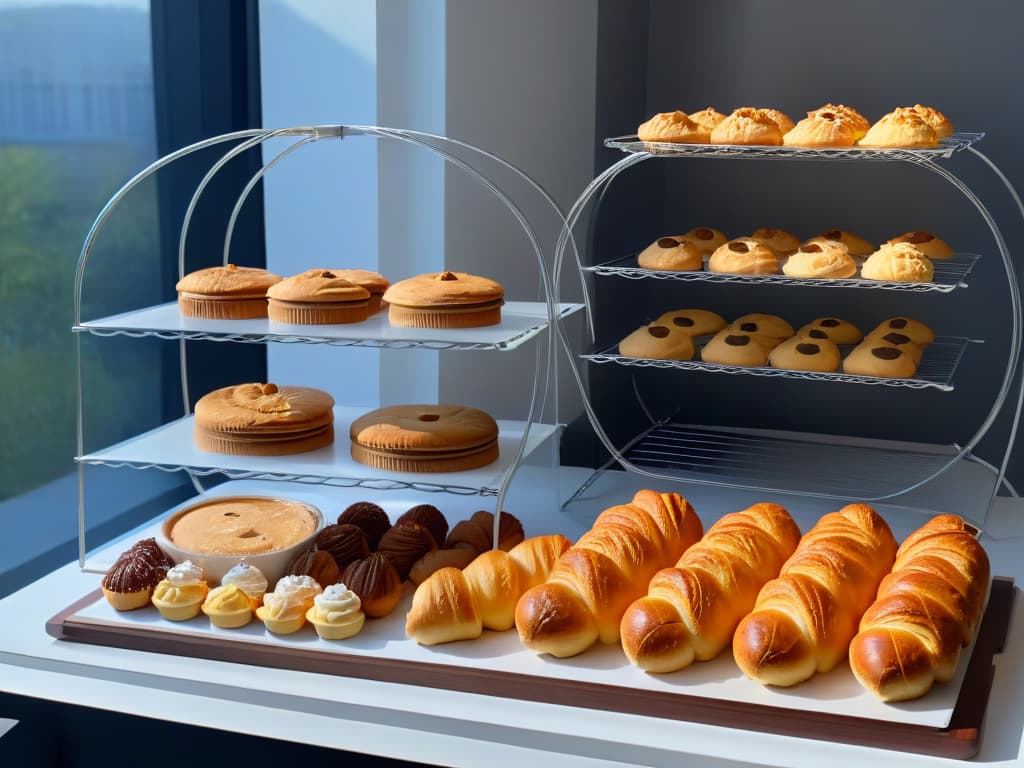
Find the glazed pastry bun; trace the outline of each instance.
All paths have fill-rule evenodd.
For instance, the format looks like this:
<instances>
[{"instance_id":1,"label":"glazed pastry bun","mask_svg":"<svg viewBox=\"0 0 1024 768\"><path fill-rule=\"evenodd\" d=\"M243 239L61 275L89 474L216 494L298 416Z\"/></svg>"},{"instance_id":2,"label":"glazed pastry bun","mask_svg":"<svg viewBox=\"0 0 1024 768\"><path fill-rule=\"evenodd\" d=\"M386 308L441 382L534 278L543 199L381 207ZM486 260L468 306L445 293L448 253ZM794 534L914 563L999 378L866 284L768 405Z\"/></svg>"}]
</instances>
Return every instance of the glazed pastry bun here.
<instances>
[{"instance_id":1,"label":"glazed pastry bun","mask_svg":"<svg viewBox=\"0 0 1024 768\"><path fill-rule=\"evenodd\" d=\"M640 140L647 142L685 143L706 143L708 133L699 125L691 120L684 112L675 111L656 114L638 127L637 133Z\"/></svg>"},{"instance_id":2,"label":"glazed pastry bun","mask_svg":"<svg viewBox=\"0 0 1024 768\"><path fill-rule=\"evenodd\" d=\"M665 271L685 271L700 270L703 266L703 255L699 248L690 240L663 236L643 250L638 257L638 264L641 268Z\"/></svg>"},{"instance_id":3,"label":"glazed pastry bun","mask_svg":"<svg viewBox=\"0 0 1024 768\"><path fill-rule=\"evenodd\" d=\"M765 274L777 274L779 270L779 261L775 252L767 246L751 238L737 238L726 243L715 250L708 263L709 271L719 273L756 275Z\"/></svg>"},{"instance_id":4,"label":"glazed pastry bun","mask_svg":"<svg viewBox=\"0 0 1024 768\"><path fill-rule=\"evenodd\" d=\"M778 146L783 144L783 133L777 121L768 110L745 107L736 110L714 128L710 138L712 144L738 145L759 145Z\"/></svg>"},{"instance_id":5,"label":"glazed pastry bun","mask_svg":"<svg viewBox=\"0 0 1024 768\"><path fill-rule=\"evenodd\" d=\"M809 117L814 114L829 112L836 114L843 120L852 126L854 133L854 139L859 141L866 133L870 126L870 122L860 113L856 109L840 104L838 105L830 103L824 105L816 110L808 113Z\"/></svg>"},{"instance_id":6,"label":"glazed pastry bun","mask_svg":"<svg viewBox=\"0 0 1024 768\"><path fill-rule=\"evenodd\" d=\"M787 261L783 268L783 273L788 276L802 278L849 278L856 274L856 264L842 244L826 241L802 245Z\"/></svg>"},{"instance_id":7,"label":"glazed pastry bun","mask_svg":"<svg viewBox=\"0 0 1024 768\"><path fill-rule=\"evenodd\" d=\"M897 108L877 121L859 142L860 146L881 148L892 147L917 148L938 146L938 138L934 129L913 108Z\"/></svg>"},{"instance_id":8,"label":"glazed pastry bun","mask_svg":"<svg viewBox=\"0 0 1024 768\"><path fill-rule=\"evenodd\" d=\"M950 136L954 131L953 125L944 114L933 108L918 104L911 108L925 121L930 125L935 132L936 136L940 139Z\"/></svg>"},{"instance_id":9,"label":"glazed pastry bun","mask_svg":"<svg viewBox=\"0 0 1024 768\"><path fill-rule=\"evenodd\" d=\"M788 256L795 252L800 246L800 242L798 238L790 233L780 229L770 228L757 228L749 238L759 242L769 247L780 256Z\"/></svg>"},{"instance_id":10,"label":"glazed pastry bun","mask_svg":"<svg viewBox=\"0 0 1024 768\"><path fill-rule=\"evenodd\" d=\"M900 282L930 282L934 275L934 269L930 260L926 257L912 244L904 242L892 245L884 244L867 259L862 266L861 274L864 279Z\"/></svg>"},{"instance_id":11,"label":"glazed pastry bun","mask_svg":"<svg viewBox=\"0 0 1024 768\"><path fill-rule=\"evenodd\" d=\"M910 243L930 259L949 259L954 255L953 249L944 241L932 234L924 231L911 231L888 240L887 244L892 245L903 242Z\"/></svg>"}]
</instances>

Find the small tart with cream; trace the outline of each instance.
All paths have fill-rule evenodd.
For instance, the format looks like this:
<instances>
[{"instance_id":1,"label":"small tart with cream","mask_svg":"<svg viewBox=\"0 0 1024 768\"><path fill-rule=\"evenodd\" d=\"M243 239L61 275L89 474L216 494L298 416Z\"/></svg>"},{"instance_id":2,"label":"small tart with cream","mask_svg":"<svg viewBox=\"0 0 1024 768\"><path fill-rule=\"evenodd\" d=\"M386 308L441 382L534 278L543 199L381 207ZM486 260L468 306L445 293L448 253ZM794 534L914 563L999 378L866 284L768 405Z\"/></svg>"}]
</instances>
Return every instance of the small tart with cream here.
<instances>
[{"instance_id":1,"label":"small tart with cream","mask_svg":"<svg viewBox=\"0 0 1024 768\"><path fill-rule=\"evenodd\" d=\"M283 577L278 581L273 592L264 595L263 604L256 610L256 614L270 632L281 635L294 633L302 627L306 620L306 612L313 606L315 597L323 591L320 586L312 577L291 575Z\"/></svg>"},{"instance_id":2,"label":"small tart with cream","mask_svg":"<svg viewBox=\"0 0 1024 768\"><path fill-rule=\"evenodd\" d=\"M164 618L173 621L184 621L193 618L199 614L201 607L209 592L209 587L204 577L203 568L187 560L168 570L166 577L156 585L151 601Z\"/></svg>"},{"instance_id":3,"label":"small tart with cream","mask_svg":"<svg viewBox=\"0 0 1024 768\"><path fill-rule=\"evenodd\" d=\"M230 584L211 589L201 607L202 612L207 615L214 626L227 629L239 628L246 625L251 621L253 613L252 604L247 594L234 584Z\"/></svg>"},{"instance_id":4,"label":"small tart with cream","mask_svg":"<svg viewBox=\"0 0 1024 768\"><path fill-rule=\"evenodd\" d=\"M227 572L221 580L221 586L234 585L241 589L250 599L254 611L262 603L262 599L268 588L268 581L260 569L246 562L244 558Z\"/></svg>"},{"instance_id":5,"label":"small tart with cream","mask_svg":"<svg viewBox=\"0 0 1024 768\"><path fill-rule=\"evenodd\" d=\"M360 598L343 584L339 583L327 587L322 593L315 596L313 606L306 611L306 618L314 627L320 637L329 640L339 640L348 638L358 634L365 624L366 614L362 611Z\"/></svg>"}]
</instances>

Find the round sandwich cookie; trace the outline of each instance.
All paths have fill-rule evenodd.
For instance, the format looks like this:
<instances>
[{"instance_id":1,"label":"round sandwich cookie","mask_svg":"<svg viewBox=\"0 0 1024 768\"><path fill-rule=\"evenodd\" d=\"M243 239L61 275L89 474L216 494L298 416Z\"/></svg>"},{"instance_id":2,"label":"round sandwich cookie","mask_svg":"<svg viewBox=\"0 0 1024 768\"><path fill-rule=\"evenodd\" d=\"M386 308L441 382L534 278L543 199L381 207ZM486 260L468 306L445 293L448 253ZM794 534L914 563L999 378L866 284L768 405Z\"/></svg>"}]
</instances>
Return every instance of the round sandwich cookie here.
<instances>
[{"instance_id":1,"label":"round sandwich cookie","mask_svg":"<svg viewBox=\"0 0 1024 768\"><path fill-rule=\"evenodd\" d=\"M743 367L766 366L768 362L768 350L754 334L727 328L716 334L701 350L701 359L706 362Z\"/></svg>"},{"instance_id":2,"label":"round sandwich cookie","mask_svg":"<svg viewBox=\"0 0 1024 768\"><path fill-rule=\"evenodd\" d=\"M666 312L657 318L656 323L678 328L693 337L712 335L727 326L727 322L723 317L712 311L700 309L679 309Z\"/></svg>"},{"instance_id":3,"label":"round sandwich cookie","mask_svg":"<svg viewBox=\"0 0 1024 768\"><path fill-rule=\"evenodd\" d=\"M619 343L619 351L622 356L631 358L689 360L693 358L694 348L691 334L684 329L671 325L657 322L642 327L631 333Z\"/></svg>"},{"instance_id":4,"label":"round sandwich cookie","mask_svg":"<svg viewBox=\"0 0 1024 768\"><path fill-rule=\"evenodd\" d=\"M379 273L372 271L360 269L333 269L334 274L338 277L360 286L369 292L369 314L374 314L382 308L382 301L383 295L390 285L389 281Z\"/></svg>"},{"instance_id":5,"label":"round sandwich cookie","mask_svg":"<svg viewBox=\"0 0 1024 768\"><path fill-rule=\"evenodd\" d=\"M686 238L662 237L643 250L638 257L638 264L641 268L666 271L690 271L703 269L703 255L697 246Z\"/></svg>"},{"instance_id":6,"label":"round sandwich cookie","mask_svg":"<svg viewBox=\"0 0 1024 768\"><path fill-rule=\"evenodd\" d=\"M368 318L370 293L364 288L339 276L336 272L326 269L311 269L275 284L268 289L268 316L271 321L288 324L343 324L360 322Z\"/></svg>"},{"instance_id":7,"label":"round sandwich cookie","mask_svg":"<svg viewBox=\"0 0 1024 768\"><path fill-rule=\"evenodd\" d=\"M282 277L264 269L244 267L230 264L198 270L186 275L176 284L179 310L183 316L211 319L249 319L267 317L267 292L270 287L281 281Z\"/></svg>"},{"instance_id":8,"label":"round sandwich cookie","mask_svg":"<svg viewBox=\"0 0 1024 768\"><path fill-rule=\"evenodd\" d=\"M791 325L782 318L771 314L751 313L742 316L734 320L729 327L740 331L778 339L788 338L794 335L794 331Z\"/></svg>"},{"instance_id":9,"label":"round sandwich cookie","mask_svg":"<svg viewBox=\"0 0 1024 768\"><path fill-rule=\"evenodd\" d=\"M428 273L397 282L389 287L382 297L388 305L389 321L393 326L427 328L460 328L479 327L499 324L501 320L501 309L504 299L503 287L496 281L462 272L445 271L438 273Z\"/></svg>"},{"instance_id":10,"label":"round sandwich cookie","mask_svg":"<svg viewBox=\"0 0 1024 768\"><path fill-rule=\"evenodd\" d=\"M910 337L913 342L922 346L927 346L935 341L935 333L930 327L919 321L906 317L900 316L885 320L872 330L870 335L883 334L895 331Z\"/></svg>"},{"instance_id":11,"label":"round sandwich cookie","mask_svg":"<svg viewBox=\"0 0 1024 768\"><path fill-rule=\"evenodd\" d=\"M327 393L314 388L276 385L272 383L248 383L222 388L207 394L197 402L194 411L194 438L198 449L222 454L271 456L286 455L315 450L333 443L333 398Z\"/></svg>"},{"instance_id":12,"label":"round sandwich cookie","mask_svg":"<svg viewBox=\"0 0 1024 768\"><path fill-rule=\"evenodd\" d=\"M881 342L866 339L844 358L842 366L843 372L850 374L886 378L913 378L917 369L917 363L907 354L907 350L898 348Z\"/></svg>"},{"instance_id":13,"label":"round sandwich cookie","mask_svg":"<svg viewBox=\"0 0 1024 768\"><path fill-rule=\"evenodd\" d=\"M772 350L769 356L769 365L775 368L802 371L834 372L839 370L841 355L836 344L827 339L816 340L807 338L793 337L783 342Z\"/></svg>"},{"instance_id":14,"label":"round sandwich cookie","mask_svg":"<svg viewBox=\"0 0 1024 768\"><path fill-rule=\"evenodd\" d=\"M845 320L835 317L822 317L814 320L798 330L796 335L816 339L827 339L837 345L858 344L863 338L863 333L853 324Z\"/></svg>"},{"instance_id":15,"label":"round sandwich cookie","mask_svg":"<svg viewBox=\"0 0 1024 768\"><path fill-rule=\"evenodd\" d=\"M350 427L351 455L355 461L375 468L404 472L454 472L485 466L499 458L498 425L492 417L482 410L460 405L416 405L389 406L372 411L356 419Z\"/></svg>"}]
</instances>

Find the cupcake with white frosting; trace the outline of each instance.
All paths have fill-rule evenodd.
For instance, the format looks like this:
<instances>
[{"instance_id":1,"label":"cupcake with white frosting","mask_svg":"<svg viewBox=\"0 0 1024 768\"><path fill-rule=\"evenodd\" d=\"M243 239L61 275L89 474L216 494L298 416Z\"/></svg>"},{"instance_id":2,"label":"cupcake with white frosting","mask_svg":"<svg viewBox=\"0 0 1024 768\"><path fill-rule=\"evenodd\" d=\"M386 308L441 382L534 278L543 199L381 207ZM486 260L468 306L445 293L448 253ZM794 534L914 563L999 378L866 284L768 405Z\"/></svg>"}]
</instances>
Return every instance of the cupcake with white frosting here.
<instances>
[{"instance_id":1,"label":"cupcake with white frosting","mask_svg":"<svg viewBox=\"0 0 1024 768\"><path fill-rule=\"evenodd\" d=\"M339 583L327 587L323 593L315 596L313 606L306 612L306 619L312 624L321 638L331 640L340 640L354 636L361 630L365 622L365 615L361 608L360 598L343 584Z\"/></svg>"}]
</instances>

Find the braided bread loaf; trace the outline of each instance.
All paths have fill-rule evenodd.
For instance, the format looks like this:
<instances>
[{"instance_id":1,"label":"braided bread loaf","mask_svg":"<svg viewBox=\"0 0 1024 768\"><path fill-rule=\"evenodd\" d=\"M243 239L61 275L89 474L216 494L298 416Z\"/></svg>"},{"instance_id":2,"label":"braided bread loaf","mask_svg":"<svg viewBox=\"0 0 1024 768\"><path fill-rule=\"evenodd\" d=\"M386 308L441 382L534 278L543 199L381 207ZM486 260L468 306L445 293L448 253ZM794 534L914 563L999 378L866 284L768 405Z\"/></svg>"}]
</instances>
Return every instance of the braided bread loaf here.
<instances>
[{"instance_id":1,"label":"braided bread loaf","mask_svg":"<svg viewBox=\"0 0 1024 768\"><path fill-rule=\"evenodd\" d=\"M599 640L607 644L619 642L619 622L629 604L644 593L651 577L656 571L677 561L682 552L698 540L702 532L701 522L687 501L676 494L640 490L630 504L612 507L601 513L590 530L558 560L546 582L525 592L516 606L515 623L523 644L537 652L566 657L581 653Z\"/></svg>"},{"instance_id":2,"label":"braided bread loaf","mask_svg":"<svg viewBox=\"0 0 1024 768\"><path fill-rule=\"evenodd\" d=\"M754 610L740 622L733 639L734 658L745 675L763 684L789 686L810 678L814 673L830 671L845 657L861 616L873 599L878 586L893 562L897 546L888 525L871 507L863 504L850 504L835 512L827 514L802 538L795 552L782 567L779 577L765 584L758 595Z\"/></svg>"},{"instance_id":3,"label":"braided bread loaf","mask_svg":"<svg viewBox=\"0 0 1024 768\"><path fill-rule=\"evenodd\" d=\"M707 532L702 540L685 551L674 567L658 571L650 582L647 595L636 600L626 611L620 624L623 648L631 663L649 672L662 673L682 669L696 660L711 660L730 644L737 624L753 607L759 590L768 580L777 576L781 566L793 552L800 538L800 531L786 510L777 504L759 503L745 510L725 515Z\"/></svg>"},{"instance_id":4,"label":"braided bread loaf","mask_svg":"<svg viewBox=\"0 0 1024 768\"><path fill-rule=\"evenodd\" d=\"M885 701L901 701L923 696L935 682L947 682L954 676L961 648L971 642L981 616L990 575L989 561L985 551L961 518L954 515L941 515L932 519L908 537L898 551L892 571L882 582L876 600L861 618L860 631L851 644L850 659L852 671L863 686Z\"/></svg>"},{"instance_id":5,"label":"braided bread loaf","mask_svg":"<svg viewBox=\"0 0 1024 768\"><path fill-rule=\"evenodd\" d=\"M544 581L556 561L570 546L570 541L560 534L528 538L507 551L489 550L479 555L464 569L444 567L434 572L417 587L406 621L406 634L420 644L429 645L479 637L484 628L503 631L513 627L516 601L527 589Z\"/></svg>"}]
</instances>

